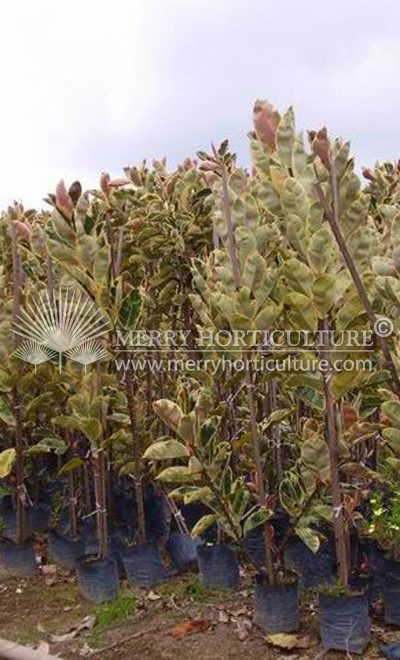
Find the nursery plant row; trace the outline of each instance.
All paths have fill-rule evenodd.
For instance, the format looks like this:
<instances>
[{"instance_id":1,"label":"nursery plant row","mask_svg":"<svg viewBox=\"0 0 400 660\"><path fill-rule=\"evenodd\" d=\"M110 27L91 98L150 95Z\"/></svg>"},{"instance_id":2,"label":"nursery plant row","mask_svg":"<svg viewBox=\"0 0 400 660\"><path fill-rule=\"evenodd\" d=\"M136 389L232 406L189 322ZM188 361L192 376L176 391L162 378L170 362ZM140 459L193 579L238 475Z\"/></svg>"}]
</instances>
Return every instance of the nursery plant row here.
<instances>
[{"instance_id":1,"label":"nursery plant row","mask_svg":"<svg viewBox=\"0 0 400 660\"><path fill-rule=\"evenodd\" d=\"M17 202L1 215L0 224L0 566L18 574L35 573L34 535L45 531L50 555L57 564L77 572L83 596L98 602L116 597L122 575L132 585L150 589L186 570L197 570L209 589L238 589L239 562L254 574L254 623L271 634L298 630L300 598L307 589L317 590L323 647L361 654L370 641L370 610L373 599L384 597L386 622L400 626L397 602L400 592L400 391L399 368L400 258L400 164L385 163L363 171L364 184L356 173L348 141L329 138L326 128L303 135L297 132L292 107L281 116L267 101L255 102L250 137L251 171L239 166L226 141L169 171L165 160L124 169L124 178L114 179L104 172L98 189L83 190L78 180L67 187L62 179L46 200L48 210L28 210Z\"/></svg>"}]
</instances>

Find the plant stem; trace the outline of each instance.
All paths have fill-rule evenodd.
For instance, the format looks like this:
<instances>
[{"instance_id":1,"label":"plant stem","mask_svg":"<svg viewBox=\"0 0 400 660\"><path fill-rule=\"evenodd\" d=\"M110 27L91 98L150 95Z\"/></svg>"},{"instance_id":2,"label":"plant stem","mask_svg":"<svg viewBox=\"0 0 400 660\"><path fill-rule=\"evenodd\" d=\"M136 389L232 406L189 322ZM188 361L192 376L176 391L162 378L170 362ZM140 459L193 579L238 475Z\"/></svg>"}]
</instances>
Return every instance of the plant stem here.
<instances>
[{"instance_id":1,"label":"plant stem","mask_svg":"<svg viewBox=\"0 0 400 660\"><path fill-rule=\"evenodd\" d=\"M221 172L222 178L223 204L223 209L227 225L228 245L228 250L231 262L234 281L236 288L239 288L240 284L240 273L239 262L237 257L234 227L232 219L229 199L228 180L226 168L224 161L220 159Z\"/></svg>"},{"instance_id":2,"label":"plant stem","mask_svg":"<svg viewBox=\"0 0 400 660\"><path fill-rule=\"evenodd\" d=\"M133 380L131 370L127 370L125 377L125 391L127 399L127 404L130 421L130 426L131 430L134 466L134 475L131 475L134 481L136 509L137 517L137 540L141 543L146 540L145 512L144 505L143 488L141 470L141 457L136 430L136 410L134 393L133 388Z\"/></svg>"},{"instance_id":3,"label":"plant stem","mask_svg":"<svg viewBox=\"0 0 400 660\"><path fill-rule=\"evenodd\" d=\"M90 467L90 462L85 457L83 468L84 490L85 511L86 515L90 514L92 509L90 483L90 473L89 475Z\"/></svg>"},{"instance_id":4,"label":"plant stem","mask_svg":"<svg viewBox=\"0 0 400 660\"><path fill-rule=\"evenodd\" d=\"M328 221L337 244L341 252L342 256L349 271L372 328L374 329L377 319L365 288L359 273L351 255L347 247L345 239L341 231L339 223L339 208L337 178L334 164L332 164L331 171L331 180L333 203L333 212L329 205L326 196L323 191L320 182L317 183L316 190L318 197L324 209L325 215ZM394 390L399 397L400 395L400 381L398 373L391 354L389 346L385 338L377 334L376 335L377 342L384 355L387 367L391 372Z\"/></svg>"},{"instance_id":5,"label":"plant stem","mask_svg":"<svg viewBox=\"0 0 400 660\"><path fill-rule=\"evenodd\" d=\"M260 445L254 398L252 377L251 375L249 353L244 351L245 374L247 391L247 396L250 414L251 431L254 457L255 459L258 485L259 495L262 506L265 506L266 495L261 458ZM264 524L264 537L266 556L266 566L270 585L275 584L275 579L273 563L272 543L269 534L268 524Z\"/></svg>"},{"instance_id":6,"label":"plant stem","mask_svg":"<svg viewBox=\"0 0 400 660\"><path fill-rule=\"evenodd\" d=\"M344 520L339 471L338 442L335 404L330 390L329 383L330 377L323 368L321 371L323 382L323 387L326 405L327 421L327 437L330 460L330 467L332 487L333 515L333 520L337 558L339 566L339 574L342 582L347 592L348 587L349 567L346 538L346 530ZM329 364L330 362L329 335L329 325L326 320L323 325L323 347L320 351L320 357Z\"/></svg>"},{"instance_id":7,"label":"plant stem","mask_svg":"<svg viewBox=\"0 0 400 660\"><path fill-rule=\"evenodd\" d=\"M92 454L93 463L96 509L97 527L99 543L99 558L104 559L107 555L107 547L108 543L107 526L106 496L105 481L104 450L101 447Z\"/></svg>"},{"instance_id":8,"label":"plant stem","mask_svg":"<svg viewBox=\"0 0 400 660\"><path fill-rule=\"evenodd\" d=\"M19 392L17 384L15 384L12 391L12 400L14 415L16 422L15 428L16 456L16 482L17 492L16 533L17 543L23 543L26 533L26 516L24 482L24 448L22 423ZM14 222L11 222L12 259L13 281L13 321L17 323L20 312L21 290L21 276L20 259L18 251L18 240L17 231ZM18 346L20 342L19 335L13 334L14 349Z\"/></svg>"},{"instance_id":9,"label":"plant stem","mask_svg":"<svg viewBox=\"0 0 400 660\"><path fill-rule=\"evenodd\" d=\"M77 534L77 527L76 504L75 489L74 476L74 472L70 471L68 475L69 506L70 531L70 535L75 538Z\"/></svg>"},{"instance_id":10,"label":"plant stem","mask_svg":"<svg viewBox=\"0 0 400 660\"><path fill-rule=\"evenodd\" d=\"M250 417L252 441L258 481L259 495L262 506L265 506L265 494L264 477L262 468L259 436L256 415L252 378L250 368L249 352L243 351L245 367L245 376L247 392L247 397L250 413ZM235 235L230 206L227 173L225 163L221 157L220 162L222 179L223 205L223 210L227 226L228 242L228 252L230 257L233 275L236 288L240 288L240 272L239 263L236 252ZM266 556L266 566L269 582L272 586L275 582L273 562L272 543L269 534L269 528L266 523L264 526L264 536Z\"/></svg>"}]
</instances>

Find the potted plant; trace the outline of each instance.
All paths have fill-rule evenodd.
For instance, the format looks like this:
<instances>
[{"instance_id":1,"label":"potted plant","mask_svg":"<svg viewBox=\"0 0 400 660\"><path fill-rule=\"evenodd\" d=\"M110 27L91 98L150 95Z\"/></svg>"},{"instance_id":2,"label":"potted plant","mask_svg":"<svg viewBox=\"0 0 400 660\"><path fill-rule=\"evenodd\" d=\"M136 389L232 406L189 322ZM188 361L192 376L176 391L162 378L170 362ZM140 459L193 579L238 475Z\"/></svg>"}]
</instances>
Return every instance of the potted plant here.
<instances>
[{"instance_id":1,"label":"potted plant","mask_svg":"<svg viewBox=\"0 0 400 660\"><path fill-rule=\"evenodd\" d=\"M103 393L103 380L107 381L107 376L96 372L81 376L81 393L69 397L68 405L71 412L70 416L60 416L53 419L54 424L70 430L79 431L88 439L91 449L91 458L93 466L95 501L95 511L98 543L94 553L91 547L91 552L76 559L76 567L82 592L90 601L101 602L114 598L119 590L119 578L117 561L109 552L107 514L106 487L106 472L103 427L103 422L107 410L108 398Z\"/></svg>"}]
</instances>

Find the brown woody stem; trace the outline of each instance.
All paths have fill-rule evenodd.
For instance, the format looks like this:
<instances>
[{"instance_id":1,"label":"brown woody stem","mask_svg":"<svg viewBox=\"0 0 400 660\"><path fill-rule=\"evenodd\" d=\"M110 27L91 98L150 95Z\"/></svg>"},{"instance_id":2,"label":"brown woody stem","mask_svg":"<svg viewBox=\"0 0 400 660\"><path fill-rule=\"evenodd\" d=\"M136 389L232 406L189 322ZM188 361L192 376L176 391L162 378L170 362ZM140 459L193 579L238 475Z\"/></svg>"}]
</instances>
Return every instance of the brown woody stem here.
<instances>
[{"instance_id":1,"label":"brown woody stem","mask_svg":"<svg viewBox=\"0 0 400 660\"><path fill-rule=\"evenodd\" d=\"M349 251L339 225L339 208L338 191L336 171L333 163L331 169L331 180L333 203L333 211L329 205L326 196L323 191L319 181L316 186L316 191L319 199L322 205L336 242L341 252L342 256L349 271L372 328L374 329L377 319L360 275ZM383 353L386 361L387 366L391 373L394 389L397 395L400 396L400 379L390 351L389 345L384 337L376 335L377 342Z\"/></svg>"}]
</instances>

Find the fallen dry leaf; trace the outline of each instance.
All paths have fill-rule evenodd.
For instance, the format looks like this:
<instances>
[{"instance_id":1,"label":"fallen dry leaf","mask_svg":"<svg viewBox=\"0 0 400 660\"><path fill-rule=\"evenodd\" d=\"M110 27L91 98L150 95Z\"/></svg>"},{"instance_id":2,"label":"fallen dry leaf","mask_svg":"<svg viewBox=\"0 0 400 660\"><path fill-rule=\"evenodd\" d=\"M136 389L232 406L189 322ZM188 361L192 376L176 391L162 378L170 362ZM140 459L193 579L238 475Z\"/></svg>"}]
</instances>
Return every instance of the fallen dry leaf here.
<instances>
[{"instance_id":1,"label":"fallen dry leaf","mask_svg":"<svg viewBox=\"0 0 400 660\"><path fill-rule=\"evenodd\" d=\"M149 592L146 597L148 600L153 601L159 600L163 597L153 591L149 591Z\"/></svg>"},{"instance_id":2,"label":"fallen dry leaf","mask_svg":"<svg viewBox=\"0 0 400 660\"><path fill-rule=\"evenodd\" d=\"M239 609L231 612L232 616L237 617L248 614L248 612L247 608L243 607Z\"/></svg>"},{"instance_id":3,"label":"fallen dry leaf","mask_svg":"<svg viewBox=\"0 0 400 660\"><path fill-rule=\"evenodd\" d=\"M172 632L172 636L177 639L181 639L189 635L196 633L205 632L211 627L212 623L209 619L195 619L191 620L184 621L174 626Z\"/></svg>"},{"instance_id":4,"label":"fallen dry leaf","mask_svg":"<svg viewBox=\"0 0 400 660\"><path fill-rule=\"evenodd\" d=\"M225 610L221 609L219 612L219 622L222 623L229 623L230 618L228 612Z\"/></svg>"},{"instance_id":5,"label":"fallen dry leaf","mask_svg":"<svg viewBox=\"0 0 400 660\"><path fill-rule=\"evenodd\" d=\"M96 617L88 615L80 623L70 629L65 634L57 635L50 635L50 641L54 643L58 643L70 640L76 637L81 631L86 630L91 630L94 626L96 622Z\"/></svg>"},{"instance_id":6,"label":"fallen dry leaf","mask_svg":"<svg viewBox=\"0 0 400 660\"><path fill-rule=\"evenodd\" d=\"M93 650L85 641L85 643L81 649L79 651L79 655L82 657L88 657L93 654Z\"/></svg>"},{"instance_id":7,"label":"fallen dry leaf","mask_svg":"<svg viewBox=\"0 0 400 660\"><path fill-rule=\"evenodd\" d=\"M311 637L308 635L301 637L296 635L283 633L278 633L280 634L267 635L265 639L269 643L280 648L289 649L287 650L298 649L305 649L315 645L319 641L315 638Z\"/></svg>"},{"instance_id":8,"label":"fallen dry leaf","mask_svg":"<svg viewBox=\"0 0 400 660\"><path fill-rule=\"evenodd\" d=\"M57 567L54 565L48 564L50 565L44 565L41 567L42 573L43 574L46 586L51 586L56 583L57 579Z\"/></svg>"},{"instance_id":9,"label":"fallen dry leaf","mask_svg":"<svg viewBox=\"0 0 400 660\"><path fill-rule=\"evenodd\" d=\"M50 647L48 643L41 641L36 649L45 655L49 655L50 653Z\"/></svg>"},{"instance_id":10,"label":"fallen dry leaf","mask_svg":"<svg viewBox=\"0 0 400 660\"><path fill-rule=\"evenodd\" d=\"M243 641L248 637L250 632L252 628L252 624L250 620L251 619L243 618L236 621L237 630L239 641Z\"/></svg>"}]
</instances>

